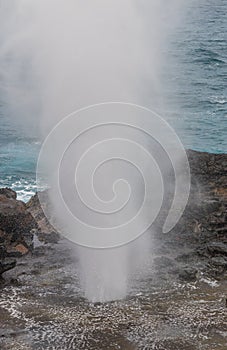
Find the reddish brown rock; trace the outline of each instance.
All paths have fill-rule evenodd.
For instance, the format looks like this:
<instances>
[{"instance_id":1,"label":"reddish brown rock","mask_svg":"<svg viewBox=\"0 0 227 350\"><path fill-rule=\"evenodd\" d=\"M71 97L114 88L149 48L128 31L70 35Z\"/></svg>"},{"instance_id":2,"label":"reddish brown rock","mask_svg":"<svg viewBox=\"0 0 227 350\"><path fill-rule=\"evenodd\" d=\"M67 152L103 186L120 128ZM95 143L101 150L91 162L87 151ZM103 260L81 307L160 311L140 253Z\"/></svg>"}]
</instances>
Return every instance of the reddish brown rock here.
<instances>
[{"instance_id":1,"label":"reddish brown rock","mask_svg":"<svg viewBox=\"0 0 227 350\"><path fill-rule=\"evenodd\" d=\"M15 246L15 250L22 254L23 255L27 254L29 252L28 248L26 248L23 244L19 244Z\"/></svg>"}]
</instances>

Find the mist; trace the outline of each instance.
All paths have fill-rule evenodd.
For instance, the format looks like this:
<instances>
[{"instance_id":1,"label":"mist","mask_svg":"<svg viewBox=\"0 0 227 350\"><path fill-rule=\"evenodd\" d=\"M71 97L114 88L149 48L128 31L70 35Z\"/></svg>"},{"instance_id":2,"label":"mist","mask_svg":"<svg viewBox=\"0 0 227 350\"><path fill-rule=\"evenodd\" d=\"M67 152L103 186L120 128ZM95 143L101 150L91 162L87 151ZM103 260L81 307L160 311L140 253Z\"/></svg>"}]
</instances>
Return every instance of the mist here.
<instances>
[{"instance_id":1,"label":"mist","mask_svg":"<svg viewBox=\"0 0 227 350\"><path fill-rule=\"evenodd\" d=\"M38 119L41 133L45 135L63 117L75 110L92 104L113 101L120 101L144 104L148 107L157 108L163 104L160 77L160 73L169 58L164 56L165 48L168 43L168 36L177 24L182 13L182 2L174 0L170 1L137 1L127 0L123 2L98 0L94 2L84 1L42 0L38 1L20 0L0 0L0 60L1 92L5 98L5 102L11 111L10 116L32 124Z\"/></svg>"},{"instance_id":2,"label":"mist","mask_svg":"<svg viewBox=\"0 0 227 350\"><path fill-rule=\"evenodd\" d=\"M44 139L59 121L76 110L95 104L115 101L138 104L161 112L166 107L162 89L163 83L162 70L170 58L166 56L169 37L183 17L184 7L181 0L158 0L142 1L98 0L94 1L78 0L39 0L35 1L25 0L1 0L0 5L0 64L1 98L4 102L8 115L19 124L27 126L28 130L33 130L40 139ZM131 245L110 249L102 250L77 247L77 253L80 257L81 275L81 283L85 297L92 301L104 301L122 298L127 295L130 276L137 263L141 264L141 257L145 246L147 252L150 242L149 237Z\"/></svg>"}]
</instances>

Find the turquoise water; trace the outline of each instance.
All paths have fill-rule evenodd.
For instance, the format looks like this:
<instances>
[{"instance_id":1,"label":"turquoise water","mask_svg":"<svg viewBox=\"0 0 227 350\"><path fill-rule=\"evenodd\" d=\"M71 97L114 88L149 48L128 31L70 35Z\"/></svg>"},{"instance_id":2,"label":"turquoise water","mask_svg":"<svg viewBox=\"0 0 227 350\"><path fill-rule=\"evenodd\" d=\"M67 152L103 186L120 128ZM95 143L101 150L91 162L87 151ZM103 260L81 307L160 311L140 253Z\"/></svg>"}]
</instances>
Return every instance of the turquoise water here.
<instances>
[{"instance_id":1,"label":"turquoise water","mask_svg":"<svg viewBox=\"0 0 227 350\"><path fill-rule=\"evenodd\" d=\"M170 39L170 44L164 53L169 59L169 63L163 70L163 92L166 103L165 117L176 130L186 148L217 153L226 153L227 149L227 50L226 40L227 24L226 18L227 10L227 0L205 0L195 2L188 9L183 22L179 26L177 31ZM0 98L0 186L9 186L17 190L21 199L26 200L33 194L36 188L35 181L35 174L36 162L40 144L35 138L26 136L27 132L20 129L8 119L4 109L4 102Z\"/></svg>"}]
</instances>

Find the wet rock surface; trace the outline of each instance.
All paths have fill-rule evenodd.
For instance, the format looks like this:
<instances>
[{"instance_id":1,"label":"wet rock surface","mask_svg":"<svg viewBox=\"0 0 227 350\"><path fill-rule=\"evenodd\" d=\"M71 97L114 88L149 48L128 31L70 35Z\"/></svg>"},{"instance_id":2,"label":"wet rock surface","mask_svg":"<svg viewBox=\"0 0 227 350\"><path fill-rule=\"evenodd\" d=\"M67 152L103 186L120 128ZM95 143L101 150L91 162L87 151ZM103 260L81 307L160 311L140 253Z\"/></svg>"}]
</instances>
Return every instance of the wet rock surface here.
<instances>
[{"instance_id":1,"label":"wet rock surface","mask_svg":"<svg viewBox=\"0 0 227 350\"><path fill-rule=\"evenodd\" d=\"M180 280L166 272L165 279L151 268L147 273L153 280L146 278L143 284L140 280L125 300L106 303L89 303L82 296L78 281L78 267L75 261L73 248L66 240L62 240L56 245L47 244L42 246L42 259L35 254L25 256L14 269L7 273L6 279L14 280L14 285L8 282L1 291L0 306L0 326L1 330L0 349L80 349L93 350L120 349L124 350L149 349L179 350L184 349L217 349L222 350L226 349L226 303L225 299L227 284L225 280L219 281L199 273L196 280L190 281ZM158 246L159 242L155 240L154 247ZM156 247L151 253L155 254Z\"/></svg>"},{"instance_id":2,"label":"wet rock surface","mask_svg":"<svg viewBox=\"0 0 227 350\"><path fill-rule=\"evenodd\" d=\"M26 204L16 200L16 193L8 189L0 189L0 272L2 264L12 269L5 273L0 292L0 349L83 349L99 350L114 349L131 350L137 349L194 350L224 350L227 346L227 310L226 306L227 294L227 233L226 229L227 201L227 155L217 155L188 151L188 155L192 174L192 187L186 211L175 228L165 236L159 230L153 235L150 256L143 279L139 276L134 276L133 289L125 300L109 303L90 304L83 298L78 279L79 274L77 261L75 257L75 247L64 239L59 240L59 236L47 221L41 209L37 194ZM16 254L15 250L19 251L20 259ZM34 237L37 241L34 245Z\"/></svg>"}]
</instances>

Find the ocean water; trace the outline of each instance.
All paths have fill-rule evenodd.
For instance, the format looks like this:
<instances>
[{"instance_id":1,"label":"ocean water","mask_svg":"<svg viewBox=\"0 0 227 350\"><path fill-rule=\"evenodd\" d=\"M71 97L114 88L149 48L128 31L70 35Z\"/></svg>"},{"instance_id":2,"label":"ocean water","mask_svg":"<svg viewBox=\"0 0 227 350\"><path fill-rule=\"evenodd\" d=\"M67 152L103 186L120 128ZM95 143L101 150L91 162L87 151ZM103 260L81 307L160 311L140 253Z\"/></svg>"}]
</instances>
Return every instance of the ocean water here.
<instances>
[{"instance_id":1,"label":"ocean water","mask_svg":"<svg viewBox=\"0 0 227 350\"><path fill-rule=\"evenodd\" d=\"M186 148L217 153L226 153L227 149L227 44L226 40L227 24L226 18L227 10L227 0L203 0L194 2L188 8L183 20L178 27L177 31L169 38L170 42L164 53L168 59L168 63L163 69L163 93L166 109L163 115L175 129ZM0 97L0 187L9 186L17 191L19 199L27 201L36 190L35 173L37 158L41 144L36 138L32 137L9 119L4 108L4 100Z\"/></svg>"},{"instance_id":2,"label":"ocean water","mask_svg":"<svg viewBox=\"0 0 227 350\"><path fill-rule=\"evenodd\" d=\"M169 75L170 84L174 91L175 101L172 94L170 99L167 104L169 106L173 105L172 116L173 125L184 143L185 147L197 150L218 153L227 153L227 39L227 1L223 0L200 0L194 2L193 6L189 7L183 22L179 27L172 41L170 56L173 61Z\"/></svg>"}]
</instances>

